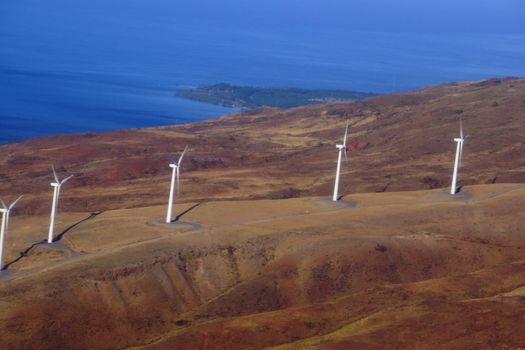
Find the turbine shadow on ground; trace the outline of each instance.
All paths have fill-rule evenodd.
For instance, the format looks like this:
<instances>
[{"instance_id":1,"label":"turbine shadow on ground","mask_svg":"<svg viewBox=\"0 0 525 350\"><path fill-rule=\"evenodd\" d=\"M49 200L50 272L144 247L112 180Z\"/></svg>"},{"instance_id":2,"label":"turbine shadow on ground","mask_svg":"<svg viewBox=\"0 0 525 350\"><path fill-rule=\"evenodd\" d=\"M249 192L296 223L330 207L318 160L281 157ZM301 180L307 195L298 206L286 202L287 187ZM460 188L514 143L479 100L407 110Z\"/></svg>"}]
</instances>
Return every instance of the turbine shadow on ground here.
<instances>
[{"instance_id":1,"label":"turbine shadow on ground","mask_svg":"<svg viewBox=\"0 0 525 350\"><path fill-rule=\"evenodd\" d=\"M30 246L24 250L20 252L20 255L15 259L5 264L2 270L6 270L12 265L16 263L29 254L36 246L46 244L48 240L45 239L35 242ZM100 212L95 212L91 213L89 217L83 219L71 225L60 233L61 234L57 235L53 243L59 242L63 237L67 233L71 230L84 222L93 218L103 213L103 211L98 211Z\"/></svg>"},{"instance_id":2,"label":"turbine shadow on ground","mask_svg":"<svg viewBox=\"0 0 525 350\"><path fill-rule=\"evenodd\" d=\"M103 213L103 211L97 211L99 212L94 212L90 214L90 216L75 223L70 226L64 230L59 234L56 236L53 242L59 242L63 237L63 236L71 230L84 222L94 218L99 215Z\"/></svg>"},{"instance_id":3,"label":"turbine shadow on ground","mask_svg":"<svg viewBox=\"0 0 525 350\"><path fill-rule=\"evenodd\" d=\"M27 255L32 249L38 245L44 244L46 241L44 238L43 240L33 243L32 245L23 251L21 251L19 256L15 259L5 264L1 271L6 270L13 264L19 261L23 258L27 256Z\"/></svg>"},{"instance_id":4,"label":"turbine shadow on ground","mask_svg":"<svg viewBox=\"0 0 525 350\"><path fill-rule=\"evenodd\" d=\"M171 221L171 223L177 222L185 215L202 204L202 202L200 202L192 206L176 216L174 220Z\"/></svg>"},{"instance_id":5,"label":"turbine shadow on ground","mask_svg":"<svg viewBox=\"0 0 525 350\"><path fill-rule=\"evenodd\" d=\"M390 182L388 183L382 188L376 191L378 193L382 193L386 192L391 183Z\"/></svg>"}]
</instances>

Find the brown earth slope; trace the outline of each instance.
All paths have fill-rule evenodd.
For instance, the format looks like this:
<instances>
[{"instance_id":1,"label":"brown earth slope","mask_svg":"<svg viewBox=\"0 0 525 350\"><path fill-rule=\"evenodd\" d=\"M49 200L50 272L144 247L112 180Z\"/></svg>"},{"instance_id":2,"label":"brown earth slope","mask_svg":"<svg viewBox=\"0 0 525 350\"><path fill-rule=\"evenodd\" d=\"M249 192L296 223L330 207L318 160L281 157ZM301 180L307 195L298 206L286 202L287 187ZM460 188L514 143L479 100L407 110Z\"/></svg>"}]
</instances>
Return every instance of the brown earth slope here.
<instances>
[{"instance_id":1,"label":"brown earth slope","mask_svg":"<svg viewBox=\"0 0 525 350\"><path fill-rule=\"evenodd\" d=\"M450 84L403 94L378 97L363 102L312 106L288 110L262 110L195 124L106 133L48 137L0 147L0 194L9 198L21 192L28 194L10 220L10 230L5 243L7 270L0 272L0 349L9 349L397 349L525 349L525 187L519 184L525 176L524 127L525 79L498 79L481 82ZM170 161L188 142L192 149L184 163L182 187L174 213L182 215L176 224L163 224ZM75 178L64 189L57 223L58 243L45 244L50 197L49 168L53 162L62 173L75 173ZM335 142L340 140L347 118L351 122L349 159L342 174L344 200L335 204L327 199L331 191L336 154ZM461 176L462 191L454 197L446 192L449 182L459 116L463 117L468 138Z\"/></svg>"},{"instance_id":2,"label":"brown earth slope","mask_svg":"<svg viewBox=\"0 0 525 350\"><path fill-rule=\"evenodd\" d=\"M337 205L317 197L269 201L208 202L191 209L176 226L160 224L164 206L108 211L84 221L66 233L58 244L38 246L16 261L12 245L38 236L34 228L47 221L47 216L17 216L12 220L13 236L8 239L10 267L2 273L0 288L0 349L398 349L517 349L525 346L525 231L525 185L497 185L468 186L454 198L442 190L351 195ZM62 222L83 219L80 214L62 214ZM193 206L189 204L176 207L179 213Z\"/></svg>"},{"instance_id":3,"label":"brown earth slope","mask_svg":"<svg viewBox=\"0 0 525 350\"><path fill-rule=\"evenodd\" d=\"M203 199L278 198L329 194L332 186L336 155L335 143L341 140L346 119L350 120L350 156L344 167L343 193L409 190L445 187L449 185L455 145L452 140L458 133L458 122L460 115L464 120L466 133L471 135L466 144L461 180L462 184L521 182L525 179L525 154L522 150L525 137L525 79L514 78L443 85L401 94L377 97L360 102L311 106L287 110L266 109L193 124L102 133L37 138L18 144L0 146L0 192L4 197L25 193L30 196L20 204L20 210L26 213L48 213L51 200L50 167L53 163L61 172L76 175L63 192L63 210L92 211L165 203L169 173L168 162L176 158L185 145L189 144L191 149L183 165L182 193L179 200L190 201Z\"/></svg>"}]
</instances>

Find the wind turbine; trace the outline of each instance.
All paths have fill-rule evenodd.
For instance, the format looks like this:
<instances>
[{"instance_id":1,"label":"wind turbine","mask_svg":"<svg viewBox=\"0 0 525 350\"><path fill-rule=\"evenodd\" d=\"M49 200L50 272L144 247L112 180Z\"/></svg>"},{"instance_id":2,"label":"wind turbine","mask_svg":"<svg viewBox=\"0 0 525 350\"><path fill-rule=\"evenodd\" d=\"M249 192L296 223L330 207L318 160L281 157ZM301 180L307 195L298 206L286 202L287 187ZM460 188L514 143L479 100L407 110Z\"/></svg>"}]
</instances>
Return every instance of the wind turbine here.
<instances>
[{"instance_id":1,"label":"wind turbine","mask_svg":"<svg viewBox=\"0 0 525 350\"><path fill-rule=\"evenodd\" d=\"M0 211L2 214L2 219L0 231L0 271L4 269L3 260L3 247L6 235L7 235L9 219L10 212L14 207L18 201L23 197L19 196L11 205L7 206L4 201L0 199L0 203L2 207Z\"/></svg>"},{"instance_id":2,"label":"wind turbine","mask_svg":"<svg viewBox=\"0 0 525 350\"><path fill-rule=\"evenodd\" d=\"M344 138L343 144L336 144L336 148L339 150L338 157L336 174L334 188L333 196L332 200L334 201L338 201L339 182L342 157L343 152L344 150L345 158L347 157L347 148L346 144L347 138L348 133L349 121L347 121Z\"/></svg>"},{"instance_id":3,"label":"wind turbine","mask_svg":"<svg viewBox=\"0 0 525 350\"><path fill-rule=\"evenodd\" d=\"M175 185L177 187L177 191L179 191L180 169L181 163L186 152L188 147L187 144L184 150L179 158L177 162L172 162L169 166L172 170L171 184L170 189L168 206L166 218L166 223L172 223L172 215L173 201Z\"/></svg>"},{"instance_id":4,"label":"wind turbine","mask_svg":"<svg viewBox=\"0 0 525 350\"><path fill-rule=\"evenodd\" d=\"M454 195L457 193L457 182L459 169L461 165L461 161L463 148L465 139L469 136L465 137L464 138L463 130L462 119L460 119L460 137L458 138L454 138L454 140L457 144L456 150L456 154L453 173L451 188L451 194Z\"/></svg>"},{"instance_id":5,"label":"wind turbine","mask_svg":"<svg viewBox=\"0 0 525 350\"><path fill-rule=\"evenodd\" d=\"M73 174L61 181L59 180L53 165L52 169L55 182L52 182L51 185L54 189L53 195L52 208L51 213L49 230L48 237L48 243L53 243L54 233L54 226L56 213L58 202L61 186L66 182L73 177Z\"/></svg>"}]
</instances>

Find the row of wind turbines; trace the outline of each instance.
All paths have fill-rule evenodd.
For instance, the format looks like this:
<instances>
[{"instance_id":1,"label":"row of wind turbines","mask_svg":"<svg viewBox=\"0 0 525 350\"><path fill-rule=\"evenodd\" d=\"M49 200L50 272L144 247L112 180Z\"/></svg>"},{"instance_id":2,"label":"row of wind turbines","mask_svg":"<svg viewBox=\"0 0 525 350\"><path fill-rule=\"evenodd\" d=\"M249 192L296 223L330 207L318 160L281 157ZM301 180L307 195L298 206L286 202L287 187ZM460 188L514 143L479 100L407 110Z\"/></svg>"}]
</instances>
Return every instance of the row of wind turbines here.
<instances>
[{"instance_id":1,"label":"row of wind turbines","mask_svg":"<svg viewBox=\"0 0 525 350\"><path fill-rule=\"evenodd\" d=\"M61 186L74 176L72 175L62 180L59 180L53 165L52 167L53 177L55 181L50 184L53 188L53 196L49 229L47 243L53 243L54 235L54 229L55 219L58 203ZM3 248L8 229L10 213L17 203L21 200L23 196L19 196L15 201L8 205L0 198L0 204L3 208L0 208L0 212L2 213L2 221L0 231L0 271L4 270L3 259Z\"/></svg>"},{"instance_id":2,"label":"row of wind turbines","mask_svg":"<svg viewBox=\"0 0 525 350\"><path fill-rule=\"evenodd\" d=\"M52 170L54 180L51 184L53 190L53 194L49 228L47 242L50 244L54 242L54 233L55 221L61 188L70 179L75 175L71 175L61 180L58 177L53 165ZM169 167L172 168L171 184L170 188L168 206L166 217L166 223L172 223L172 217L175 187L178 193L180 186L180 174L181 164L188 147L187 145L178 160L169 164ZM4 270L3 258L4 244L8 229L10 213L17 203L21 200L23 196L19 196L15 201L8 205L1 199L0 200L2 219L0 230L0 271Z\"/></svg>"},{"instance_id":3,"label":"row of wind turbines","mask_svg":"<svg viewBox=\"0 0 525 350\"><path fill-rule=\"evenodd\" d=\"M463 151L464 142L469 136L464 136L462 119L460 119L460 135L458 138L454 138L454 142L457 142L456 151L450 192L453 196L458 193L457 183L459 175L459 170L461 166L461 162ZM332 201L336 202L336 201L340 200L339 193L339 187L340 177L342 158L343 152L347 160L347 150L348 152L347 142L349 123L349 121L347 121L346 127L342 144L336 144L336 148L338 149L338 155L337 164L334 187Z\"/></svg>"},{"instance_id":4,"label":"row of wind turbines","mask_svg":"<svg viewBox=\"0 0 525 350\"><path fill-rule=\"evenodd\" d=\"M180 173L182 161L188 149L187 144L177 161L174 161L168 165L172 170L166 218L165 222L169 224L173 222L173 205L175 193L180 191ZM51 244L54 240L54 229L56 216L61 188L65 183L73 177L73 174L61 180L57 176L54 166L52 166L52 170L54 182L50 183L53 189L53 195L47 243ZM2 217L0 232L0 271L4 269L3 258L4 244L8 229L10 212L20 200L23 196L20 196L8 206L1 198L0 201ZM342 158L343 154L347 160L347 153L348 149L347 144L349 121L347 121L343 140L343 144L336 144L338 152L337 164L332 201L336 202L340 200L339 191L340 178ZM454 195L458 192L457 183L465 139L469 136L464 137L462 121L460 119L460 136L453 139L457 144L451 188L450 194Z\"/></svg>"}]
</instances>

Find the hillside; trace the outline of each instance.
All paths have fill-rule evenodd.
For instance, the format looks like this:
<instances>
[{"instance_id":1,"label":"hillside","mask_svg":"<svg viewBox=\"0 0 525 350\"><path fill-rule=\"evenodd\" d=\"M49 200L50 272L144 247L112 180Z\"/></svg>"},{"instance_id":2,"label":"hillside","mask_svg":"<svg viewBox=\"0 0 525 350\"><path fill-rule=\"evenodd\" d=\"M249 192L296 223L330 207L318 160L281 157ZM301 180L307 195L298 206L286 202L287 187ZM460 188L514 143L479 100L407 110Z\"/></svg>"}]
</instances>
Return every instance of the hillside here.
<instances>
[{"instance_id":1,"label":"hillside","mask_svg":"<svg viewBox=\"0 0 525 350\"><path fill-rule=\"evenodd\" d=\"M332 188L337 152L334 144L341 140L346 120L350 120L349 145L351 149L348 160L343 166L342 193L412 190L448 187L450 182L455 145L452 139L458 134L458 118L463 117L466 133L471 135L466 144L461 179L462 184L521 182L525 179L525 155L523 151L525 106L525 79L497 79L481 82L448 84L403 94L375 97L364 101L310 106L287 110L265 109L242 113L200 123L104 133L54 136L34 139L22 143L0 146L0 193L8 198L25 192L26 197L19 207L22 212L45 213L49 211L51 196L50 185L52 163L63 173L76 174L64 189L62 211L94 211L165 203L169 184L168 162L176 158L187 143L191 146L182 168L181 192L177 200L185 202L209 199L281 198L329 194Z\"/></svg>"},{"instance_id":2,"label":"hillside","mask_svg":"<svg viewBox=\"0 0 525 350\"><path fill-rule=\"evenodd\" d=\"M278 200L191 203L176 206L177 213L188 212L174 225L161 224L164 206L108 211L91 217L88 213L62 214L59 223L61 230L76 222L76 227L66 231L59 243L36 245L19 258L15 252L28 248L28 242L42 238L48 216L18 216L12 219L12 235L8 239L10 267L0 278L0 334L3 349L342 349L466 349L520 348L525 345L522 322L525 311L525 236L522 223L525 219L525 187L521 185L496 185L468 186L455 199L442 190L394 193L360 194L348 196L337 205L318 197Z\"/></svg>"},{"instance_id":3,"label":"hillside","mask_svg":"<svg viewBox=\"0 0 525 350\"><path fill-rule=\"evenodd\" d=\"M370 98L364 101L310 106L287 110L263 109L193 124L92 134L53 136L0 146L0 194L8 200L22 192L26 194L11 219L5 247L7 269L0 273L0 349L303 349L504 349L525 347L522 323L525 312L525 187L524 116L525 106L525 79L496 79L436 86L408 93ZM51 164L62 174L76 174L62 189L55 244L44 244L49 221ZM181 187L174 210L177 222L164 224L169 176L168 162L176 158L187 143L191 148L183 163ZM460 194L451 197L448 191L460 115L469 136L465 145ZM351 122L348 161L343 164L341 202L330 202L337 149L347 119Z\"/></svg>"}]
</instances>

